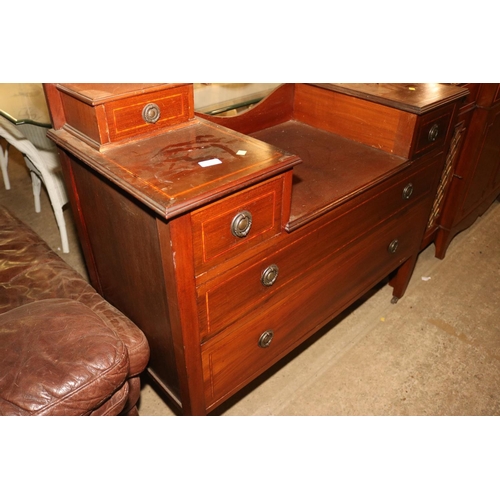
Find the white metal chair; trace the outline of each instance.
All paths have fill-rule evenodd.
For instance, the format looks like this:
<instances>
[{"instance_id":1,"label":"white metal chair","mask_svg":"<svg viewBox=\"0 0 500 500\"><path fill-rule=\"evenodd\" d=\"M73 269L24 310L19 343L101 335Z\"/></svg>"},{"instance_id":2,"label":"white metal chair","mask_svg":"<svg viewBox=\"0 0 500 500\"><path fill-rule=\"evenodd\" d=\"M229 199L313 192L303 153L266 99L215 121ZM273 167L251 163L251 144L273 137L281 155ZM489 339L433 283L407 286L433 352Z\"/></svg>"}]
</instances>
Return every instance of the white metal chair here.
<instances>
[{"instance_id":1,"label":"white metal chair","mask_svg":"<svg viewBox=\"0 0 500 500\"><path fill-rule=\"evenodd\" d=\"M29 124L23 124L15 125L0 115L0 137L4 137L8 143L20 151L23 155L27 166L30 171L32 182L35 210L38 214L41 210L40 200L41 182L45 185L60 232L63 253L69 253L68 239L63 210L68 201L56 148L54 144L45 136L47 129ZM6 189L11 189L7 171L8 151L8 146L5 151L0 151L0 164Z\"/></svg>"}]
</instances>

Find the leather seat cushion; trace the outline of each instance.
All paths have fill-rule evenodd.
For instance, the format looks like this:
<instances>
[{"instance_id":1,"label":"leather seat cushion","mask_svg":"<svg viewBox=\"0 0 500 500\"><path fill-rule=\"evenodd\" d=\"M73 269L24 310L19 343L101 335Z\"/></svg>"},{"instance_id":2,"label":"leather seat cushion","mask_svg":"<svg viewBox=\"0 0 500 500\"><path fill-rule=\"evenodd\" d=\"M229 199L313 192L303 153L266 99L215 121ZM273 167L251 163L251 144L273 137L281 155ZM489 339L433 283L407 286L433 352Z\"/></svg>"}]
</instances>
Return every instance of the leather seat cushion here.
<instances>
[{"instance_id":1,"label":"leather seat cushion","mask_svg":"<svg viewBox=\"0 0 500 500\"><path fill-rule=\"evenodd\" d=\"M129 364L127 348L116 333L106 326L100 317L84 304L66 299L49 299L23 305L0 315L0 395L0 415L86 415L103 403L123 385L129 373ZM127 388L121 398L125 404Z\"/></svg>"}]
</instances>

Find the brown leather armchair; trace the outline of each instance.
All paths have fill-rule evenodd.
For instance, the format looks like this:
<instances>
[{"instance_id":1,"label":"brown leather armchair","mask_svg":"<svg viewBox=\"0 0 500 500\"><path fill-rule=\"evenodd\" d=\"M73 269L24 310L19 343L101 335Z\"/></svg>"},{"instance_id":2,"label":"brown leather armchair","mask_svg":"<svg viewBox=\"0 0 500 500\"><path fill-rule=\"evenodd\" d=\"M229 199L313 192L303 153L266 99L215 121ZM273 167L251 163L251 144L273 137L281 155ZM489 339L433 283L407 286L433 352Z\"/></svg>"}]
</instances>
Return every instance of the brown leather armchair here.
<instances>
[{"instance_id":1,"label":"brown leather armchair","mask_svg":"<svg viewBox=\"0 0 500 500\"><path fill-rule=\"evenodd\" d=\"M137 403L140 396L140 375L149 361L149 347L143 332L120 312L106 301L77 273L72 269L31 230L0 205L0 415L137 415Z\"/></svg>"}]
</instances>

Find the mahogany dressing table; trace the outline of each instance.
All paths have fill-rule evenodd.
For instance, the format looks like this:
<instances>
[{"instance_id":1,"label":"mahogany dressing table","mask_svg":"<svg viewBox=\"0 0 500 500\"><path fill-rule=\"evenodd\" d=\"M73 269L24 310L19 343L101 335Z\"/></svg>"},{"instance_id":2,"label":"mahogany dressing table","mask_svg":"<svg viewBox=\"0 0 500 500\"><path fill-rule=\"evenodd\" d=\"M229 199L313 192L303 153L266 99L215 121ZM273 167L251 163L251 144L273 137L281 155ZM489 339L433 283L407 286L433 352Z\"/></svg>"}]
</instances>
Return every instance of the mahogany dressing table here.
<instances>
[{"instance_id":1,"label":"mahogany dressing table","mask_svg":"<svg viewBox=\"0 0 500 500\"><path fill-rule=\"evenodd\" d=\"M459 106L468 90L448 85L383 85L283 84L250 111L228 118L195 114L193 107L193 90L191 84L45 84L53 125L48 135L58 146L91 282L102 295L134 321L147 335L152 353L148 371L180 414L206 415L304 341L383 279L389 276L395 302L406 290L421 246Z\"/></svg>"}]
</instances>

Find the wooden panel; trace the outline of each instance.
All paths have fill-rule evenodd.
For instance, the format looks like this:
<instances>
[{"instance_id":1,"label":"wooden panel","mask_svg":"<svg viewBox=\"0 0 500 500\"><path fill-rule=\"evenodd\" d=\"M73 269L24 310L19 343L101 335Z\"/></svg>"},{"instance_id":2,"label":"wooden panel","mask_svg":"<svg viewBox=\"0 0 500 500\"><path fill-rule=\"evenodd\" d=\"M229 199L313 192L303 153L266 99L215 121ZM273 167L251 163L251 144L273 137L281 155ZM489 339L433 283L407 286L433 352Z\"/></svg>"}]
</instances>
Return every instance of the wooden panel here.
<instances>
[{"instance_id":1,"label":"wooden panel","mask_svg":"<svg viewBox=\"0 0 500 500\"><path fill-rule=\"evenodd\" d=\"M62 127L66 121L60 93L57 88L55 84L51 83L44 83L43 86L44 92L47 102L51 119L52 125L57 129Z\"/></svg>"},{"instance_id":2,"label":"wooden panel","mask_svg":"<svg viewBox=\"0 0 500 500\"><path fill-rule=\"evenodd\" d=\"M316 84L316 85L343 93L362 99L382 104L389 107L406 111L414 114L421 115L438 108L448 103L457 101L458 99L463 98L467 95L467 89L454 85L435 83L348 83L335 84L331 83L329 84Z\"/></svg>"},{"instance_id":3,"label":"wooden panel","mask_svg":"<svg viewBox=\"0 0 500 500\"><path fill-rule=\"evenodd\" d=\"M477 99L477 105L481 107L488 107L492 106L497 103L500 99L500 84L496 83L481 83Z\"/></svg>"},{"instance_id":4,"label":"wooden panel","mask_svg":"<svg viewBox=\"0 0 500 500\"><path fill-rule=\"evenodd\" d=\"M179 384L176 371L167 301L155 216L136 201L79 162L72 160L74 180L78 188L78 201L87 232L95 267L99 281L100 291L104 298L124 313L142 329L146 335L151 348L150 362L173 394L179 395Z\"/></svg>"},{"instance_id":5,"label":"wooden panel","mask_svg":"<svg viewBox=\"0 0 500 500\"><path fill-rule=\"evenodd\" d=\"M482 200L486 198L493 188L494 179L500 160L500 105L497 108L490 111L481 144L479 149L480 153L475 164L470 166L471 174L470 179L461 209L460 213L463 218L466 215L478 205ZM482 113L487 110L478 109L476 113Z\"/></svg>"},{"instance_id":6,"label":"wooden panel","mask_svg":"<svg viewBox=\"0 0 500 500\"><path fill-rule=\"evenodd\" d=\"M295 84L284 84L277 88L257 105L248 110L237 115L228 117L218 116L211 116L200 113L196 113L197 116L201 117L223 126L242 133L249 134L273 126L291 119L293 114L293 100Z\"/></svg>"},{"instance_id":7,"label":"wooden panel","mask_svg":"<svg viewBox=\"0 0 500 500\"><path fill-rule=\"evenodd\" d=\"M175 362L171 368L175 367L179 376L180 394L179 407L184 414L199 415L205 414L205 407L202 372L201 371L201 357L196 309L193 254L191 233L190 216L186 215L175 219L169 223L158 220L158 233L160 241L168 302ZM158 382L165 388L165 381L161 375L165 363L170 360L164 359L158 359L156 364L150 363L149 371L154 373Z\"/></svg>"},{"instance_id":8,"label":"wooden panel","mask_svg":"<svg viewBox=\"0 0 500 500\"><path fill-rule=\"evenodd\" d=\"M102 136L99 127L97 113L95 109L80 101L75 99L71 96L61 93L60 95L63 107L66 122L64 127L85 141L85 137L89 138L91 143L95 145L106 142L106 135Z\"/></svg>"},{"instance_id":9,"label":"wooden panel","mask_svg":"<svg viewBox=\"0 0 500 500\"><path fill-rule=\"evenodd\" d=\"M416 115L403 111L328 90L304 84L296 84L294 107L294 119L301 121L310 125L342 136L408 159L416 120Z\"/></svg>"}]
</instances>

